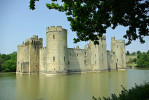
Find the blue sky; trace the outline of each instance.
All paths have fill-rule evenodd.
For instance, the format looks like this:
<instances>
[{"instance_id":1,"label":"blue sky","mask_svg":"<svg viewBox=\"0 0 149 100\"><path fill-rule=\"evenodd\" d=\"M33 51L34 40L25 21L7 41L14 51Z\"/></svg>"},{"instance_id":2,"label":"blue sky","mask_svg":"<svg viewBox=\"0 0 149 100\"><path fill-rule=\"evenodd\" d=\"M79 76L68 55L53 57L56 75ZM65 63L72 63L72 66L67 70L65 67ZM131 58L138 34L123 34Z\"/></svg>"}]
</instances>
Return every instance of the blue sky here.
<instances>
[{"instance_id":1,"label":"blue sky","mask_svg":"<svg viewBox=\"0 0 149 100\"><path fill-rule=\"evenodd\" d=\"M29 6L29 0L0 0L0 53L3 54L3 53L8 54L14 52L12 51L17 51L17 45L22 44L23 41L28 38L32 37L32 35L38 35L38 37L43 38L44 44L45 47L46 45L46 27L53 26L61 26L66 29L68 30L68 47L71 48L76 47L76 45L79 45L80 48L84 48L84 45L88 43L84 42L80 42L76 44L73 43L73 38L77 36L76 35L74 31L73 33L70 28L70 24L67 20L65 13L59 12L55 10L49 10L46 6L45 4L49 2L51 0L40 0L40 1L36 3L36 10L30 10L28 6ZM123 39L123 35L124 35L127 29L127 28L120 26L113 30L109 28L107 31L106 37L107 37L107 48L108 50L112 49L110 48L111 36L115 36L117 40L118 39ZM141 52L145 52L149 50L149 37L145 37L146 42L145 44L141 44L139 41L139 40L134 41L128 46L126 46L126 52L128 49L131 53L132 52L140 50Z\"/></svg>"}]
</instances>

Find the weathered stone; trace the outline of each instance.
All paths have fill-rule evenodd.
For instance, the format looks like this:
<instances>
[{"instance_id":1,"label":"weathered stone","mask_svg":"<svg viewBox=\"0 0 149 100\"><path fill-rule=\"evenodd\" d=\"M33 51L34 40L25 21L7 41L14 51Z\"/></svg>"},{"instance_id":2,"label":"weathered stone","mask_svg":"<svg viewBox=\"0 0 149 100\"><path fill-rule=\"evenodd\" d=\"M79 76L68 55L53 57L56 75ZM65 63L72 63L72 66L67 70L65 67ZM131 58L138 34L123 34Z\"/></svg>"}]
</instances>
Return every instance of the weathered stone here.
<instances>
[{"instance_id":1,"label":"weathered stone","mask_svg":"<svg viewBox=\"0 0 149 100\"><path fill-rule=\"evenodd\" d=\"M111 51L107 51L106 48L106 37L104 36L99 38L99 45L93 45L95 44L91 41L83 48L85 49L80 49L78 45L76 48L67 48L67 30L62 28L61 26L52 26L47 28L46 29L46 47L43 48L43 39L41 38L38 39L38 36L34 35L33 37L26 40L25 41L22 45L18 45L17 52L18 50L17 59L17 72L24 73L36 73L41 72L39 73L56 74L65 74L69 72L84 72L108 70L122 69L126 69L126 64L125 45L125 41L123 40L115 40L115 36L111 38Z\"/></svg>"}]
</instances>

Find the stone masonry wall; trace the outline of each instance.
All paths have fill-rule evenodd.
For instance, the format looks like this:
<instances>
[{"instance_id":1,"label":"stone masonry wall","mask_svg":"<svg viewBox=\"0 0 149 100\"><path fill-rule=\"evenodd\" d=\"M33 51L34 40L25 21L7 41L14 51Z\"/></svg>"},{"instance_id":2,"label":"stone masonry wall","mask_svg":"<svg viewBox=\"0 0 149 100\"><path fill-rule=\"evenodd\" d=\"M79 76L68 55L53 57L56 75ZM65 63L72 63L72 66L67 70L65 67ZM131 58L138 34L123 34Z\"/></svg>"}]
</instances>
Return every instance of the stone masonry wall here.
<instances>
[{"instance_id":1,"label":"stone masonry wall","mask_svg":"<svg viewBox=\"0 0 149 100\"><path fill-rule=\"evenodd\" d=\"M108 70L113 70L117 69L116 66L116 61L115 57L116 59L115 53L111 51L107 51L107 60Z\"/></svg>"},{"instance_id":2,"label":"stone masonry wall","mask_svg":"<svg viewBox=\"0 0 149 100\"><path fill-rule=\"evenodd\" d=\"M75 49L71 48L68 48L68 71L71 72L76 72L91 71L92 70L90 64L90 52L89 54L88 50L84 49L74 48Z\"/></svg>"},{"instance_id":3,"label":"stone masonry wall","mask_svg":"<svg viewBox=\"0 0 149 100\"><path fill-rule=\"evenodd\" d=\"M42 72L46 72L47 67L46 69L47 61L47 56L46 47L42 48L40 48L39 61L39 71Z\"/></svg>"},{"instance_id":4,"label":"stone masonry wall","mask_svg":"<svg viewBox=\"0 0 149 100\"><path fill-rule=\"evenodd\" d=\"M116 61L116 67L119 69L125 69L126 67L126 61L125 48L125 41L123 40L115 40L115 39L113 36L111 39L111 51L115 52L116 59L115 57Z\"/></svg>"},{"instance_id":5,"label":"stone masonry wall","mask_svg":"<svg viewBox=\"0 0 149 100\"><path fill-rule=\"evenodd\" d=\"M47 28L46 40L47 54L47 73L66 73L67 71L68 61L67 52L68 54L67 49L67 31L66 29L62 29L62 27L61 26L57 26L56 28L53 26L49 27L51 28Z\"/></svg>"},{"instance_id":6,"label":"stone masonry wall","mask_svg":"<svg viewBox=\"0 0 149 100\"><path fill-rule=\"evenodd\" d=\"M99 38L99 45L95 45L94 43L90 41L90 45L89 43L91 50L91 66L94 71L103 70L107 70L107 57L106 42L106 37L105 36L101 38Z\"/></svg>"},{"instance_id":7,"label":"stone masonry wall","mask_svg":"<svg viewBox=\"0 0 149 100\"><path fill-rule=\"evenodd\" d=\"M84 48L85 49L81 49L77 46L76 48L67 48L67 30L62 28L61 26L56 26L58 27L51 26L46 29L46 47L43 48L43 39L41 38L37 38L39 37L34 35L34 36L30 38L25 40L26 41L22 45L18 45L17 50L17 72L26 73L34 73L43 72L49 74L65 73L70 72L77 72L96 71L107 70L122 69L126 69L126 64L125 45L125 41L121 40L117 40L116 41L114 37L111 38L111 51L107 51L106 48L106 38L105 36L101 37L99 37L99 45L95 45L94 43L90 41Z\"/></svg>"}]
</instances>

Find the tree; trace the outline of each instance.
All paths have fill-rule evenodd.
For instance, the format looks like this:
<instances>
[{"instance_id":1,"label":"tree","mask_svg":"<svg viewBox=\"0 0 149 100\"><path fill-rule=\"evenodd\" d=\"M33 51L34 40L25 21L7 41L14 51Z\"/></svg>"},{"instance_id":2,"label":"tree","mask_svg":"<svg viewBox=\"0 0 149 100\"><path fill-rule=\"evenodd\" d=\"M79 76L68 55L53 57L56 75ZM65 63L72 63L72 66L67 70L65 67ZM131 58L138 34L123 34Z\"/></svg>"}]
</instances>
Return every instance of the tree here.
<instances>
[{"instance_id":1,"label":"tree","mask_svg":"<svg viewBox=\"0 0 149 100\"><path fill-rule=\"evenodd\" d=\"M0 54L0 58L1 58L5 61L11 59L11 57L9 55L3 54L1 56Z\"/></svg>"},{"instance_id":2,"label":"tree","mask_svg":"<svg viewBox=\"0 0 149 100\"><path fill-rule=\"evenodd\" d=\"M7 55L5 54L0 55L0 71L8 72L12 72L16 71L16 62L17 56L17 52L13 52L13 53Z\"/></svg>"},{"instance_id":3,"label":"tree","mask_svg":"<svg viewBox=\"0 0 149 100\"><path fill-rule=\"evenodd\" d=\"M149 54L147 53L143 53L141 54L140 54L138 59L137 60L137 66L140 67L149 67Z\"/></svg>"},{"instance_id":4,"label":"tree","mask_svg":"<svg viewBox=\"0 0 149 100\"><path fill-rule=\"evenodd\" d=\"M7 72L15 72L16 70L16 61L10 60L8 60L4 62L2 66L2 71Z\"/></svg>"},{"instance_id":5,"label":"tree","mask_svg":"<svg viewBox=\"0 0 149 100\"><path fill-rule=\"evenodd\" d=\"M149 54L149 49L147 53Z\"/></svg>"},{"instance_id":6,"label":"tree","mask_svg":"<svg viewBox=\"0 0 149 100\"><path fill-rule=\"evenodd\" d=\"M141 54L141 52L139 51L137 51L137 55Z\"/></svg>"},{"instance_id":7,"label":"tree","mask_svg":"<svg viewBox=\"0 0 149 100\"><path fill-rule=\"evenodd\" d=\"M77 32L77 36L74 40L75 43L82 41L86 41L90 40L94 41L95 44L98 44L98 40L102 35L106 33L107 28L112 27L110 28L114 29L119 25L126 27L128 27L128 29L123 37L129 40L126 44L130 44L132 40L135 40L139 38L141 43L142 43L146 42L143 39L144 37L149 35L149 31L148 27L149 23L149 19L148 15L149 9L149 1L147 0L62 0L63 4L61 5L57 3L57 0L51 0L52 2L53 3L48 3L46 4L47 8L57 10L61 12L65 12L65 13L68 17L67 16L68 21L70 21L71 30ZM30 9L34 10L35 8L35 1L40 1L38 0L30 0L30 6L29 4Z\"/></svg>"},{"instance_id":8,"label":"tree","mask_svg":"<svg viewBox=\"0 0 149 100\"><path fill-rule=\"evenodd\" d=\"M0 59L0 72L2 69L2 65L4 61L1 57Z\"/></svg>"},{"instance_id":9,"label":"tree","mask_svg":"<svg viewBox=\"0 0 149 100\"><path fill-rule=\"evenodd\" d=\"M136 52L132 52L131 55L136 55Z\"/></svg>"},{"instance_id":10,"label":"tree","mask_svg":"<svg viewBox=\"0 0 149 100\"><path fill-rule=\"evenodd\" d=\"M129 50L128 52L127 50L126 55L130 55Z\"/></svg>"}]
</instances>

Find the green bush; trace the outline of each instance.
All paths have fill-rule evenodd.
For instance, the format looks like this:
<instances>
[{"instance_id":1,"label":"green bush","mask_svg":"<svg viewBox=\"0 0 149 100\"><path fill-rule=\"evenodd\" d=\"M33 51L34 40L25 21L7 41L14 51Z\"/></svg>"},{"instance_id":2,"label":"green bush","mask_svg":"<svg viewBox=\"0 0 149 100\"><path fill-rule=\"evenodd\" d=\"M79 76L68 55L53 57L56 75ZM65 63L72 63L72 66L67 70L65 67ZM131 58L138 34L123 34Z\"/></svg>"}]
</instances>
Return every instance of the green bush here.
<instances>
[{"instance_id":1,"label":"green bush","mask_svg":"<svg viewBox=\"0 0 149 100\"><path fill-rule=\"evenodd\" d=\"M115 94L110 95L112 96L107 98L103 97L103 100L149 100L149 83L144 83L146 84L138 85L140 86L137 85L134 87L128 90L127 90L123 87L122 86L123 89L119 95L120 96L116 96ZM100 96L98 99L93 96L92 99L93 100L101 100Z\"/></svg>"},{"instance_id":2,"label":"green bush","mask_svg":"<svg viewBox=\"0 0 149 100\"><path fill-rule=\"evenodd\" d=\"M7 55L5 54L0 54L0 71L7 72L15 72L16 70L16 64L17 56L17 52L13 52L13 53Z\"/></svg>"},{"instance_id":3,"label":"green bush","mask_svg":"<svg viewBox=\"0 0 149 100\"><path fill-rule=\"evenodd\" d=\"M149 67L149 54L147 53L143 53L138 55L137 63L137 67Z\"/></svg>"}]
</instances>

